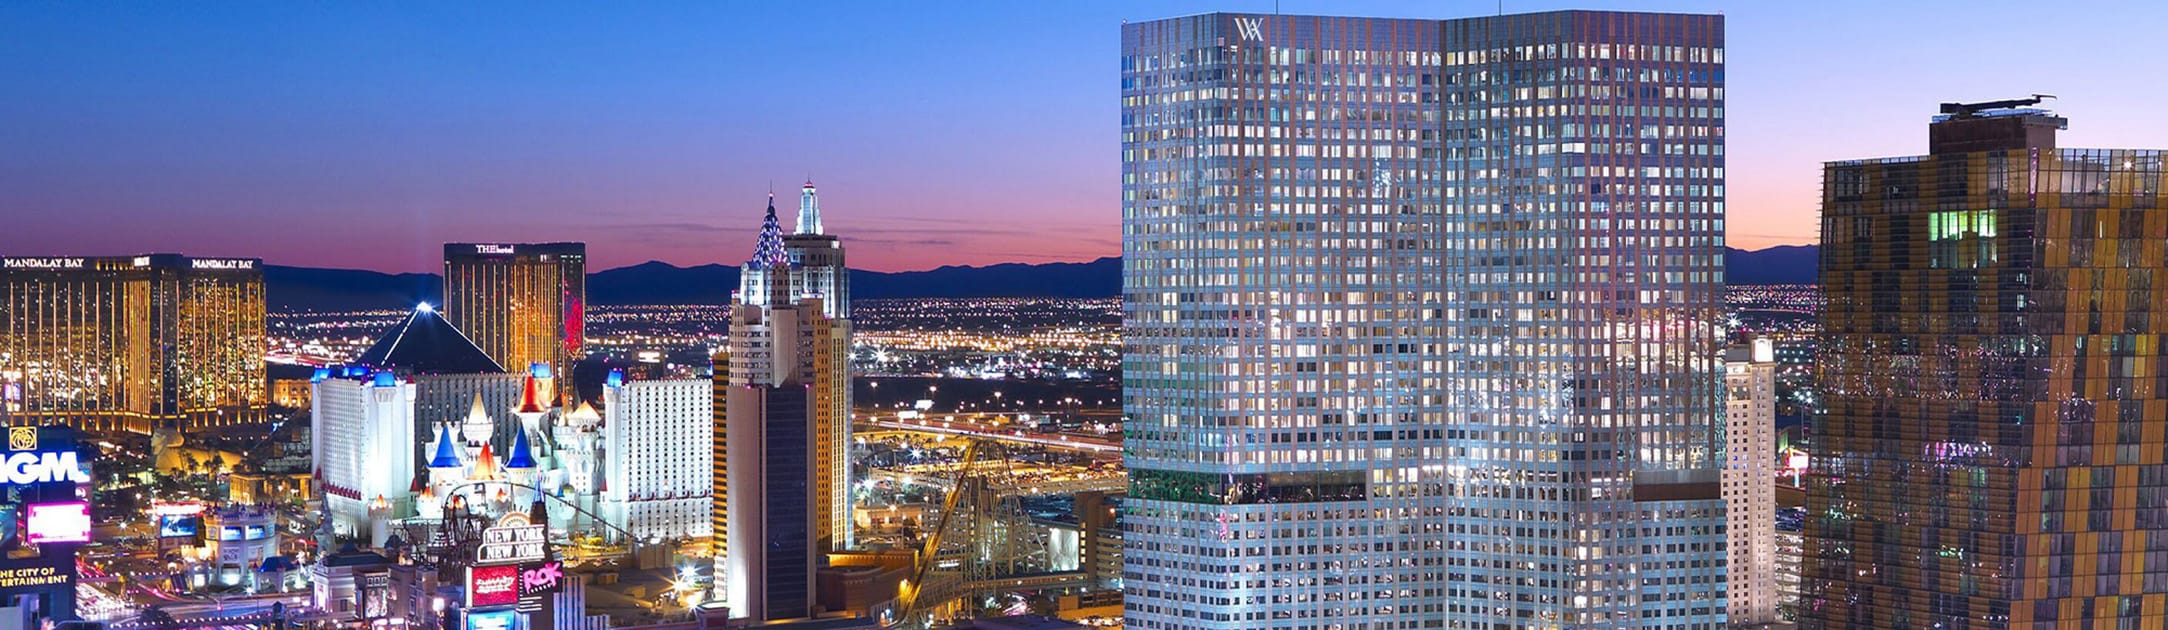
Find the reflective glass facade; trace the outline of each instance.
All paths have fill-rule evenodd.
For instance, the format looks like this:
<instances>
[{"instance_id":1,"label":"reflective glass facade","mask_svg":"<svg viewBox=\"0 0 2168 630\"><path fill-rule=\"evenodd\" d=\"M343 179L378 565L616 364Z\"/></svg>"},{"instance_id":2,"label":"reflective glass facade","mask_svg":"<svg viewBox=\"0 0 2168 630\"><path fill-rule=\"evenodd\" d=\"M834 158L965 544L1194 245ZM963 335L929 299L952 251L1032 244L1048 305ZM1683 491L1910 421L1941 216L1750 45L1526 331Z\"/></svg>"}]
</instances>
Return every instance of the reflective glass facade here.
<instances>
[{"instance_id":1,"label":"reflective glass facade","mask_svg":"<svg viewBox=\"0 0 2168 630\"><path fill-rule=\"evenodd\" d=\"M1723 30L1720 16L1563 12L1446 21L1216 14L1125 25L1122 54L1126 447L1133 488L1123 514L1127 620L1135 628L1714 628L1723 624L1722 379L1718 341L1723 215Z\"/></svg>"},{"instance_id":2,"label":"reflective glass facade","mask_svg":"<svg viewBox=\"0 0 2168 630\"><path fill-rule=\"evenodd\" d=\"M57 422L92 431L149 431L160 425L212 426L262 421L267 397L263 357L266 345L263 278L260 260L191 258L166 253L126 257L0 258L0 402L14 423Z\"/></svg>"},{"instance_id":3,"label":"reflective glass facade","mask_svg":"<svg viewBox=\"0 0 2168 630\"><path fill-rule=\"evenodd\" d=\"M1932 150L1928 156L1829 163L1824 170L1822 282L1826 296L1817 375L1828 413L1810 421L1811 451L1801 621L1802 628L2157 628L2168 622L2168 357L2160 344L2167 330L2168 202L2162 198L2162 151L2056 149L2052 137L2062 119L2021 111L2005 116L1936 123L1935 135L1981 144L1978 131L2001 127L2016 148Z\"/></svg>"},{"instance_id":4,"label":"reflective glass facade","mask_svg":"<svg viewBox=\"0 0 2168 630\"><path fill-rule=\"evenodd\" d=\"M524 372L532 363L548 363L557 374L567 374L570 362L584 356L585 261L583 243L501 244L450 243L444 246L444 304L440 309L448 320L507 371ZM573 379L563 378L560 382L568 389Z\"/></svg>"}]
</instances>

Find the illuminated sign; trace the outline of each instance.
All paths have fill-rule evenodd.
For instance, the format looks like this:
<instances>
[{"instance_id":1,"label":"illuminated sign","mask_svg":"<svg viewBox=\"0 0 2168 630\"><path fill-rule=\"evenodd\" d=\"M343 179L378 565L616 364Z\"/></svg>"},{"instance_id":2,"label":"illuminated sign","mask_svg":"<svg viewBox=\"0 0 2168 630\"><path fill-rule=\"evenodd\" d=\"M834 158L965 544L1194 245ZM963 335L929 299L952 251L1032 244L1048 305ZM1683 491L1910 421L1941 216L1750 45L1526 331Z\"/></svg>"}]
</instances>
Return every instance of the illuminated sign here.
<instances>
[{"instance_id":1,"label":"illuminated sign","mask_svg":"<svg viewBox=\"0 0 2168 630\"><path fill-rule=\"evenodd\" d=\"M65 584L70 581L71 575L60 566L33 566L16 568L0 568L0 589L9 589L46 586Z\"/></svg>"},{"instance_id":2,"label":"illuminated sign","mask_svg":"<svg viewBox=\"0 0 2168 630\"><path fill-rule=\"evenodd\" d=\"M1259 41L1263 39L1261 31L1262 18L1244 18L1236 17L1235 22L1241 39L1245 41Z\"/></svg>"},{"instance_id":3,"label":"illuminated sign","mask_svg":"<svg viewBox=\"0 0 2168 630\"><path fill-rule=\"evenodd\" d=\"M482 542L477 551L477 561L486 564L514 564L541 560L545 557L546 529L545 525L532 525L525 514L511 513L499 519L498 524L482 531Z\"/></svg>"},{"instance_id":4,"label":"illuminated sign","mask_svg":"<svg viewBox=\"0 0 2168 630\"><path fill-rule=\"evenodd\" d=\"M9 451L17 451L36 450L39 444L37 427L31 426L9 427Z\"/></svg>"},{"instance_id":5,"label":"illuminated sign","mask_svg":"<svg viewBox=\"0 0 2168 630\"><path fill-rule=\"evenodd\" d=\"M487 244L476 244L475 251L480 254L512 254L516 253L516 247L511 245Z\"/></svg>"},{"instance_id":6,"label":"illuminated sign","mask_svg":"<svg viewBox=\"0 0 2168 630\"><path fill-rule=\"evenodd\" d=\"M0 460L0 480L19 485L65 481L76 483L88 483L92 480L82 469L76 453L71 451L56 452L18 452L8 455L4 460ZM10 442L14 446L14 436L11 431Z\"/></svg>"},{"instance_id":7,"label":"illuminated sign","mask_svg":"<svg viewBox=\"0 0 2168 630\"><path fill-rule=\"evenodd\" d=\"M70 502L68 503L34 504L27 506L26 528L28 541L34 544L89 542L92 525L88 502Z\"/></svg>"},{"instance_id":8,"label":"illuminated sign","mask_svg":"<svg viewBox=\"0 0 2168 630\"><path fill-rule=\"evenodd\" d=\"M249 525L246 529L246 540L256 540L266 538L269 532L265 526L257 525Z\"/></svg>"},{"instance_id":9,"label":"illuminated sign","mask_svg":"<svg viewBox=\"0 0 2168 630\"><path fill-rule=\"evenodd\" d=\"M254 269L256 261L249 259L191 259L191 265L192 269L213 270L245 270Z\"/></svg>"},{"instance_id":10,"label":"illuminated sign","mask_svg":"<svg viewBox=\"0 0 2168 630\"><path fill-rule=\"evenodd\" d=\"M180 516L201 514L205 509L204 504L197 502L155 502L151 508L151 513L157 515L173 515Z\"/></svg>"},{"instance_id":11,"label":"illuminated sign","mask_svg":"<svg viewBox=\"0 0 2168 630\"><path fill-rule=\"evenodd\" d=\"M469 607L507 605L516 604L519 598L520 569L515 566L476 566L469 569L466 588L467 592L467 603Z\"/></svg>"},{"instance_id":12,"label":"illuminated sign","mask_svg":"<svg viewBox=\"0 0 2168 630\"><path fill-rule=\"evenodd\" d=\"M199 517L190 515L161 514L157 515L158 533L159 538L194 538L200 530L200 524Z\"/></svg>"},{"instance_id":13,"label":"illuminated sign","mask_svg":"<svg viewBox=\"0 0 2168 630\"><path fill-rule=\"evenodd\" d=\"M133 258L131 262L133 267L146 267L151 265L151 258L147 256L139 256Z\"/></svg>"},{"instance_id":14,"label":"illuminated sign","mask_svg":"<svg viewBox=\"0 0 2168 630\"><path fill-rule=\"evenodd\" d=\"M522 565L520 573L521 578L519 590L522 597L534 596L558 592L561 588L564 577L562 561L547 562Z\"/></svg>"},{"instance_id":15,"label":"illuminated sign","mask_svg":"<svg viewBox=\"0 0 2168 630\"><path fill-rule=\"evenodd\" d=\"M0 268L19 269L82 269L85 265L85 259L79 258L5 258L0 260Z\"/></svg>"},{"instance_id":16,"label":"illuminated sign","mask_svg":"<svg viewBox=\"0 0 2168 630\"><path fill-rule=\"evenodd\" d=\"M500 610L498 611L469 611L466 615L466 630L513 630L517 627L518 612L510 610Z\"/></svg>"}]
</instances>

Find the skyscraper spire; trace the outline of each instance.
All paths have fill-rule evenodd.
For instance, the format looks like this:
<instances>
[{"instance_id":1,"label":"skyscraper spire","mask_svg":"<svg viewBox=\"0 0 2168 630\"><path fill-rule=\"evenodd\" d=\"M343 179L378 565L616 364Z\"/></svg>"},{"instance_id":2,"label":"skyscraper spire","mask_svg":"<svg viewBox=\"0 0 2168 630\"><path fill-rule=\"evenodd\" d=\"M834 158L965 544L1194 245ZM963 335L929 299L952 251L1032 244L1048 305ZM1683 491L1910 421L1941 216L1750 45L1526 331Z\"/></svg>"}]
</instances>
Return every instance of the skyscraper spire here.
<instances>
[{"instance_id":1,"label":"skyscraper spire","mask_svg":"<svg viewBox=\"0 0 2168 630\"><path fill-rule=\"evenodd\" d=\"M774 205L773 195L771 192L763 224L760 230L754 254L746 266L750 268L761 269L787 270L789 266L789 255L783 244L781 232Z\"/></svg>"},{"instance_id":2,"label":"skyscraper spire","mask_svg":"<svg viewBox=\"0 0 2168 630\"><path fill-rule=\"evenodd\" d=\"M800 206L794 233L799 235L818 234L824 233L819 212L815 186L809 177L802 189Z\"/></svg>"}]
</instances>

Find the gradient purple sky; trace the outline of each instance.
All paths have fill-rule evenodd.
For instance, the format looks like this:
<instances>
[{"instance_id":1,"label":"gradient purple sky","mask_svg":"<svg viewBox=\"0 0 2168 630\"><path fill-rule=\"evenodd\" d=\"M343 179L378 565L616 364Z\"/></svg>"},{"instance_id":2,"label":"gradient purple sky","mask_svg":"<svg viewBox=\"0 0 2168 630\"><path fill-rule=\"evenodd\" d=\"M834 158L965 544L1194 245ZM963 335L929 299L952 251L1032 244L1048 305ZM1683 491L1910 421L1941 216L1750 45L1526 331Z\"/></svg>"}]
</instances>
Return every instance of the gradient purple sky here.
<instances>
[{"instance_id":1,"label":"gradient purple sky","mask_svg":"<svg viewBox=\"0 0 2168 630\"><path fill-rule=\"evenodd\" d=\"M822 186L826 226L847 239L855 267L895 271L955 264L1086 260L1119 253L1118 24L1215 10L1272 12L1273 2L835 2L566 4L511 2L0 3L0 255L83 255L170 251L206 256L255 256L280 264L404 271L438 270L442 241L586 240L593 270L655 260L685 265L744 260L772 181L787 219L808 174ZM2063 146L2168 147L2158 47L2168 8L2147 2L1779 2L1507 0L1507 12L1574 8L1708 12L1728 14L1730 244L1747 248L1813 242L1820 161L1919 153L1935 103L2052 93L2071 122ZM1285 0L1282 12L1444 18L1495 13L1497 2L1338 2Z\"/></svg>"}]
</instances>

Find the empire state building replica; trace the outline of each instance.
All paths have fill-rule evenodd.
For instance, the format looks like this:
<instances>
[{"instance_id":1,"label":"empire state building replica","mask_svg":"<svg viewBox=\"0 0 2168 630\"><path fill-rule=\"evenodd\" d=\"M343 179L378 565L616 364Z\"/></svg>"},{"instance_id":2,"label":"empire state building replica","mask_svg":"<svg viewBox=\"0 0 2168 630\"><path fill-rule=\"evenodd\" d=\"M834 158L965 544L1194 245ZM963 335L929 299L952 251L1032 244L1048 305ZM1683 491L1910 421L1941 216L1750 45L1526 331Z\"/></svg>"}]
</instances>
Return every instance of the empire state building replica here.
<instances>
[{"instance_id":1,"label":"empire state building replica","mask_svg":"<svg viewBox=\"0 0 2168 630\"><path fill-rule=\"evenodd\" d=\"M714 356L715 436L713 510L719 589L734 615L761 621L815 616L814 572L822 552L849 545L848 476L849 404L847 270L838 238L823 232L814 186L809 181L803 189L796 230L784 236L771 197L753 254L741 269L740 286L731 303L728 344Z\"/></svg>"}]
</instances>

